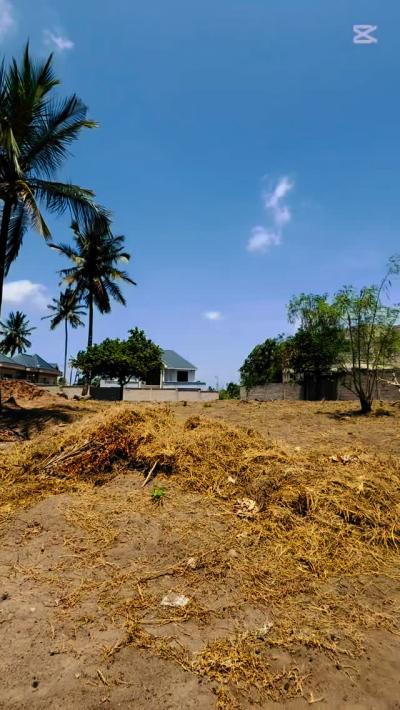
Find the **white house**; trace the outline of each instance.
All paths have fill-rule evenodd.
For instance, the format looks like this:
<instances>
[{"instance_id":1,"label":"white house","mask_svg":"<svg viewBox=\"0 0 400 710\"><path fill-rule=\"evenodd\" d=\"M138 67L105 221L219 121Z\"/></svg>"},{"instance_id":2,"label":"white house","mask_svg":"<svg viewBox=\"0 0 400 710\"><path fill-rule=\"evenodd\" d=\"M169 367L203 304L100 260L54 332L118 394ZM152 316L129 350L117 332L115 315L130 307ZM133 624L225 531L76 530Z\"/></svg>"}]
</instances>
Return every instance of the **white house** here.
<instances>
[{"instance_id":1,"label":"white house","mask_svg":"<svg viewBox=\"0 0 400 710\"><path fill-rule=\"evenodd\" d=\"M162 359L164 368L160 373L160 388L193 389L205 389L206 383L196 380L196 366L192 364L173 350L164 350Z\"/></svg>"},{"instance_id":2,"label":"white house","mask_svg":"<svg viewBox=\"0 0 400 710\"><path fill-rule=\"evenodd\" d=\"M127 389L150 388L189 390L206 390L206 383L196 379L196 366L191 363L173 350L163 350L162 356L163 368L161 371L153 374L151 381L143 382L133 378L125 387ZM100 387L113 387L118 386L115 380L101 380Z\"/></svg>"}]
</instances>

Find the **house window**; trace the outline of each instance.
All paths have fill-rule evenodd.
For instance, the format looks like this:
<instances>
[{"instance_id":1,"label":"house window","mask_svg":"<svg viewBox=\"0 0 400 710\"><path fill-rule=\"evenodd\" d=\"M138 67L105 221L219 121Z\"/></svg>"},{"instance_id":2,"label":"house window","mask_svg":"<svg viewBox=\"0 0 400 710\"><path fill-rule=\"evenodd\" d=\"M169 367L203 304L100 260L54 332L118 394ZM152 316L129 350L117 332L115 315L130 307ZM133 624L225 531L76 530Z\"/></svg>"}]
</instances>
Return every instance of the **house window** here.
<instances>
[{"instance_id":1,"label":"house window","mask_svg":"<svg viewBox=\"0 0 400 710\"><path fill-rule=\"evenodd\" d=\"M183 382L188 382L188 371L179 371L178 369L177 374L177 381L178 383Z\"/></svg>"}]
</instances>

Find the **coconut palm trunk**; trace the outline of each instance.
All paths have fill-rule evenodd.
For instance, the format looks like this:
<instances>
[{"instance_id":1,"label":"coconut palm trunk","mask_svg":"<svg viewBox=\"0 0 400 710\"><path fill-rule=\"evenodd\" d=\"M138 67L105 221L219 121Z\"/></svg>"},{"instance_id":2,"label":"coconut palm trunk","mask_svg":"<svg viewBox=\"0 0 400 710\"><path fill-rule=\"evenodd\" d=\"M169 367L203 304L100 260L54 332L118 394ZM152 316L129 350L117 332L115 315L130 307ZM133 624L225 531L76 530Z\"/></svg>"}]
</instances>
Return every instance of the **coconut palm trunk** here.
<instances>
[{"instance_id":1,"label":"coconut palm trunk","mask_svg":"<svg viewBox=\"0 0 400 710\"><path fill-rule=\"evenodd\" d=\"M66 381L68 354L68 325L74 329L84 325L80 317L86 314L76 293L72 289L68 289L61 293L58 299L53 298L52 303L47 306L52 315L44 316L43 319L51 319L50 327L52 331L63 322L65 331L64 360L64 367L63 374L65 383Z\"/></svg>"},{"instance_id":2,"label":"coconut palm trunk","mask_svg":"<svg viewBox=\"0 0 400 710\"><path fill-rule=\"evenodd\" d=\"M72 266L60 270L64 282L82 298L88 310L88 336L87 345L89 349L93 344L93 332L94 310L95 306L101 313L111 313L111 299L123 305L127 305L118 283L120 281L131 284L136 284L119 266L120 262L129 262L130 255L124 251L124 244L125 238L121 235L117 236L112 234L109 223L106 229L100 221L94 220L91 224L87 224L83 230L75 220L71 226L74 233L74 244L50 244L53 248L72 262ZM90 385L91 375L90 371L86 376L83 394L87 394Z\"/></svg>"},{"instance_id":3,"label":"coconut palm trunk","mask_svg":"<svg viewBox=\"0 0 400 710\"><path fill-rule=\"evenodd\" d=\"M93 344L93 330L94 314L94 310L93 295L91 292L89 295L89 310L88 333L88 348L92 346Z\"/></svg>"},{"instance_id":4,"label":"coconut palm trunk","mask_svg":"<svg viewBox=\"0 0 400 710\"><path fill-rule=\"evenodd\" d=\"M4 202L0 233L0 316L1 316L5 270L7 246L8 232L11 215L11 202L8 200ZM1 382L0 385L0 413L2 410L2 393Z\"/></svg>"},{"instance_id":5,"label":"coconut palm trunk","mask_svg":"<svg viewBox=\"0 0 400 710\"><path fill-rule=\"evenodd\" d=\"M89 309L88 326L88 348L93 345L93 333L94 311L93 294L90 292L88 300ZM91 372L88 372L87 377L84 383L82 391L82 396L90 395L90 389L92 376Z\"/></svg>"},{"instance_id":6,"label":"coconut palm trunk","mask_svg":"<svg viewBox=\"0 0 400 710\"><path fill-rule=\"evenodd\" d=\"M8 235L12 208L12 204L10 200L6 200L3 205L0 235L0 317L2 308L3 292L4 281L6 265L6 259Z\"/></svg>"},{"instance_id":7,"label":"coconut palm trunk","mask_svg":"<svg viewBox=\"0 0 400 710\"><path fill-rule=\"evenodd\" d=\"M66 383L67 360L68 346L68 322L66 318L65 321L65 341L64 362L64 369L63 373L64 383Z\"/></svg>"}]
</instances>

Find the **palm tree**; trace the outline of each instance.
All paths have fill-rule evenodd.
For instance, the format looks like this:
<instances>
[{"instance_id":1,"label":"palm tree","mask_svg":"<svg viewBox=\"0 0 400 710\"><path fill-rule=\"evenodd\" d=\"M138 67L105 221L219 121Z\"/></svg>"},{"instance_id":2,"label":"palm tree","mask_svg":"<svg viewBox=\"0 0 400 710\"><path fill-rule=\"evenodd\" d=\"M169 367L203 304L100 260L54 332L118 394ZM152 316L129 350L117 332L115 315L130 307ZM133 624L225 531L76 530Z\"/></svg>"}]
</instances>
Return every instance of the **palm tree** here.
<instances>
[{"instance_id":1,"label":"palm tree","mask_svg":"<svg viewBox=\"0 0 400 710\"><path fill-rule=\"evenodd\" d=\"M68 209L75 220L85 224L98 218L104 226L108 219L107 212L95 205L93 192L75 185L54 181L56 174L68 155L68 148L84 128L93 128L98 124L86 118L87 108L75 94L63 100L54 98L54 89L60 83L54 74L52 53L45 61L34 63L31 58L27 44L19 66L14 58L8 68L2 63L0 67L0 199L2 203L0 233L0 314L2 302L4 278L20 250L26 229L31 226L47 240L52 236L39 208L42 203L50 212L61 214Z\"/></svg>"},{"instance_id":2,"label":"palm tree","mask_svg":"<svg viewBox=\"0 0 400 710\"><path fill-rule=\"evenodd\" d=\"M0 351L4 354L8 355L12 357L17 352L20 354L25 352L31 345L29 337L35 328L30 325L26 315L20 311L16 311L15 313L11 312L8 318L5 322L0 322L0 334L3 338L0 343Z\"/></svg>"},{"instance_id":3,"label":"palm tree","mask_svg":"<svg viewBox=\"0 0 400 710\"><path fill-rule=\"evenodd\" d=\"M74 287L79 297L83 299L88 309L89 316L88 333L88 348L93 344L93 327L94 305L102 313L109 313L111 309L111 298L124 305L127 305L117 281L122 281L129 284L136 285L126 272L118 268L118 263L130 261L130 255L123 251L125 236L116 236L112 234L109 228L103 230L96 221L81 231L76 221L71 226L74 233L74 245L62 244L49 245L68 258L73 262L73 266L60 271L63 283Z\"/></svg>"},{"instance_id":4,"label":"palm tree","mask_svg":"<svg viewBox=\"0 0 400 710\"><path fill-rule=\"evenodd\" d=\"M75 329L84 324L80 317L85 315L85 311L81 304L78 296L71 288L67 288L64 292L61 292L58 299L53 298L52 303L46 307L53 312L49 315L44 317L41 320L51 318L50 327L53 331L58 325L64 321L65 329L64 367L63 374L65 382L66 378L68 345L68 325Z\"/></svg>"}]
</instances>

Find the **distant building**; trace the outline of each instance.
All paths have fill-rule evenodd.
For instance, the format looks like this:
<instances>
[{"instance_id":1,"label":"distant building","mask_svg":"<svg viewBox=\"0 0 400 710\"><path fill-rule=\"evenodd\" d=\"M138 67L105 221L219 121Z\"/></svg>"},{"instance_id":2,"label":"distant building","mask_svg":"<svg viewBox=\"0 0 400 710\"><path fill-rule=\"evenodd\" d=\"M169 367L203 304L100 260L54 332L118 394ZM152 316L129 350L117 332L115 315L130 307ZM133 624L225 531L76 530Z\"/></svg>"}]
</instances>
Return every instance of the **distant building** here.
<instances>
[{"instance_id":1,"label":"distant building","mask_svg":"<svg viewBox=\"0 0 400 710\"><path fill-rule=\"evenodd\" d=\"M148 377L146 383L134 378L125 386L125 389L137 389L149 387L163 389L196 390L204 390L206 387L206 383L196 379L196 375L197 367L184 358L173 350L162 350L162 356L163 368L153 373ZM115 387L117 384L115 380L102 380L100 382L100 387Z\"/></svg>"},{"instance_id":2,"label":"distant building","mask_svg":"<svg viewBox=\"0 0 400 710\"><path fill-rule=\"evenodd\" d=\"M190 389L204 389L207 383L196 380L196 375L197 367L192 364L173 350L164 350L162 359L164 368L160 373L160 388L167 388Z\"/></svg>"},{"instance_id":3,"label":"distant building","mask_svg":"<svg viewBox=\"0 0 400 710\"><path fill-rule=\"evenodd\" d=\"M40 384L53 385L57 384L57 380L62 374L56 363L49 363L39 355L21 354L10 357L0 354L0 379L21 379Z\"/></svg>"}]
</instances>

